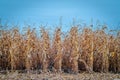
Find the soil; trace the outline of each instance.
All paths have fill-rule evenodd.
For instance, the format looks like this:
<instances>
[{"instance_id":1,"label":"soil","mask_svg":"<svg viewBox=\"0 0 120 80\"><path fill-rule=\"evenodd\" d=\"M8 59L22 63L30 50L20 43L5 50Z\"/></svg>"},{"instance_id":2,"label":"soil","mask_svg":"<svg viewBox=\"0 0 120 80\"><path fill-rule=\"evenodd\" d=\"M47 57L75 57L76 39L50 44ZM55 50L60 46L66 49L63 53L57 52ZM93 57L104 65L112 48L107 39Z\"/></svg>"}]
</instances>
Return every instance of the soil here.
<instances>
[{"instance_id":1,"label":"soil","mask_svg":"<svg viewBox=\"0 0 120 80\"><path fill-rule=\"evenodd\" d=\"M96 73L98 72L89 73L83 72L75 74L65 73L55 73L51 72L43 73L36 73L38 72L31 73L33 72L28 73L22 72L24 73L20 73L17 71L12 72L0 73L0 80L120 80L120 73Z\"/></svg>"}]
</instances>

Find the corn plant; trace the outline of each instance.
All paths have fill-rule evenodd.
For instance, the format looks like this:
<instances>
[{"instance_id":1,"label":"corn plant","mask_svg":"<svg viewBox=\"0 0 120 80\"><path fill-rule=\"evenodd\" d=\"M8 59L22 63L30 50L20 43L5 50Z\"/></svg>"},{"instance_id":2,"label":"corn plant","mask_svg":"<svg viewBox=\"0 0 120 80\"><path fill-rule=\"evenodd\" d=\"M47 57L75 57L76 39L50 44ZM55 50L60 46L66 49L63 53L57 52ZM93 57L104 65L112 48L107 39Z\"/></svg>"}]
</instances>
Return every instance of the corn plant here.
<instances>
[{"instance_id":1,"label":"corn plant","mask_svg":"<svg viewBox=\"0 0 120 80\"><path fill-rule=\"evenodd\" d=\"M97 71L107 72L108 70L109 65L108 58L109 51L108 48L108 42L107 38L108 40L106 33L102 30L98 30L94 32L95 36L94 34L94 70Z\"/></svg>"},{"instance_id":2,"label":"corn plant","mask_svg":"<svg viewBox=\"0 0 120 80\"><path fill-rule=\"evenodd\" d=\"M53 46L52 47L54 52L53 53L54 56L53 57L54 61L53 59L54 63L54 69L58 71L61 71L62 65L62 47L61 34L61 29L59 28L57 28L54 35Z\"/></svg>"},{"instance_id":3,"label":"corn plant","mask_svg":"<svg viewBox=\"0 0 120 80\"><path fill-rule=\"evenodd\" d=\"M41 34L42 42L42 55L41 53L42 57L41 56L42 60L42 68L45 73L48 69L49 64L49 60L50 56L49 58L50 54L50 40L48 32L43 28L41 28L41 30L42 36Z\"/></svg>"}]
</instances>

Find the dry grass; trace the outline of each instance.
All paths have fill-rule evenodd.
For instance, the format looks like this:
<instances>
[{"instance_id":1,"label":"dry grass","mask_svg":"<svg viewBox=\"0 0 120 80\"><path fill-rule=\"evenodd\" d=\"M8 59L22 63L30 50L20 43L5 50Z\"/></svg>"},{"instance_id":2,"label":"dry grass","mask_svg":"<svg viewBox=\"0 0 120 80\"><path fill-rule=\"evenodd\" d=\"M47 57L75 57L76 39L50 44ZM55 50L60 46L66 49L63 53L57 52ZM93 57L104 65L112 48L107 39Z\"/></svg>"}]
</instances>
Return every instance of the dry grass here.
<instances>
[{"instance_id":1,"label":"dry grass","mask_svg":"<svg viewBox=\"0 0 120 80\"><path fill-rule=\"evenodd\" d=\"M91 74L87 73L75 74L77 75L72 74L60 73L50 73L36 74L31 74L33 73L28 74L15 72L9 73L9 72L6 74L0 74L0 80L119 80L120 79L120 75L119 74L105 73L93 73Z\"/></svg>"},{"instance_id":2,"label":"dry grass","mask_svg":"<svg viewBox=\"0 0 120 80\"><path fill-rule=\"evenodd\" d=\"M104 72L112 71L115 72L120 72L120 33L119 31L117 36L108 34L102 29L93 31L91 28L85 28L81 30L78 29L80 28L75 26L71 28L69 32L63 37L60 37L63 35L61 29L59 28L56 29L52 39L51 36L48 30L44 28L40 28L40 36L38 36L38 34L35 29L33 29L27 28L26 32L20 33L20 29L14 28L11 30L0 30L0 70L24 70L26 69L27 71L34 70L42 70L43 72L54 71L62 71L76 73L80 72L81 70L85 70L89 72L95 71Z\"/></svg>"}]
</instances>

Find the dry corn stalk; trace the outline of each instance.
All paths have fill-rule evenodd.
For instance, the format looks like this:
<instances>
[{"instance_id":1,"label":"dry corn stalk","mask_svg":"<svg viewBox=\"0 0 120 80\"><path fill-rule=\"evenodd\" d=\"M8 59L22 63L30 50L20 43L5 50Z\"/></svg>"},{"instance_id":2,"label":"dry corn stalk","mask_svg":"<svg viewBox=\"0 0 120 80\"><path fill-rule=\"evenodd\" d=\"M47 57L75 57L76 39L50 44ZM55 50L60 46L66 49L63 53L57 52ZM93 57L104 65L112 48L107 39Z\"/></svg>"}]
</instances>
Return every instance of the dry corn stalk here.
<instances>
[{"instance_id":1,"label":"dry corn stalk","mask_svg":"<svg viewBox=\"0 0 120 80\"><path fill-rule=\"evenodd\" d=\"M77 71L78 73L78 62L79 54L79 50L78 37L78 27L72 27L70 31L70 42L71 46L70 59L71 66L71 70L76 73Z\"/></svg>"},{"instance_id":2,"label":"dry corn stalk","mask_svg":"<svg viewBox=\"0 0 120 80\"><path fill-rule=\"evenodd\" d=\"M42 47L43 47L42 50L42 55L41 53L42 57L42 68L45 73L48 69L49 63L48 64L49 60L50 56L49 58L50 50L49 52L50 48L50 41L48 32L44 30L46 29L42 28L41 27L42 39L42 44L43 42Z\"/></svg>"},{"instance_id":3,"label":"dry corn stalk","mask_svg":"<svg viewBox=\"0 0 120 80\"><path fill-rule=\"evenodd\" d=\"M19 63L21 58L20 57L20 52L21 40L22 38L21 37L18 29L13 29L12 33L11 34L11 38L10 42L11 40L11 45L9 50L10 52L11 63L11 67L12 71L14 69L19 69L19 65L20 67Z\"/></svg>"},{"instance_id":4,"label":"dry corn stalk","mask_svg":"<svg viewBox=\"0 0 120 80\"><path fill-rule=\"evenodd\" d=\"M81 59L83 59L86 63L91 71L93 71L93 44L94 46L93 41L93 31L89 28L84 28L83 31L82 35L80 36L82 36L81 39L82 39L81 46L82 51L81 52Z\"/></svg>"},{"instance_id":5,"label":"dry corn stalk","mask_svg":"<svg viewBox=\"0 0 120 80\"><path fill-rule=\"evenodd\" d=\"M62 63L62 67L65 72L70 72L71 68L70 57L71 50L70 37L67 35L65 35L63 42L64 46L63 47L63 58L62 56L63 60Z\"/></svg>"},{"instance_id":6,"label":"dry corn stalk","mask_svg":"<svg viewBox=\"0 0 120 80\"><path fill-rule=\"evenodd\" d=\"M115 46L116 48L115 44L116 46L115 41L115 40L114 36L111 35L109 39L109 70L112 71L116 72L117 68L117 54L115 48L116 50Z\"/></svg>"},{"instance_id":7,"label":"dry corn stalk","mask_svg":"<svg viewBox=\"0 0 120 80\"><path fill-rule=\"evenodd\" d=\"M86 69L88 72L92 72L93 70L93 50L94 46L93 41L94 35L92 29L88 28L84 28L83 31L79 36L79 46L80 50L78 51L80 52L79 55L79 60L80 58L83 62L84 61L85 64L84 65L86 64ZM79 67L79 68L83 68L81 67L80 66L81 66L83 65L79 65Z\"/></svg>"},{"instance_id":8,"label":"dry corn stalk","mask_svg":"<svg viewBox=\"0 0 120 80\"><path fill-rule=\"evenodd\" d=\"M108 43L107 36L103 30L98 30L100 31L96 31L94 34L94 70L97 71L107 72L108 70L109 65L108 58L109 51L108 48Z\"/></svg>"},{"instance_id":9,"label":"dry corn stalk","mask_svg":"<svg viewBox=\"0 0 120 80\"><path fill-rule=\"evenodd\" d=\"M8 31L2 31L1 34L1 45L0 46L1 50L0 48L1 52L1 64L0 62L1 66L1 70L2 69L6 70L4 69L10 69L10 64L11 66L10 61L10 57L9 53L10 55L9 50L11 44L10 39L10 32Z\"/></svg>"},{"instance_id":10,"label":"dry corn stalk","mask_svg":"<svg viewBox=\"0 0 120 80\"><path fill-rule=\"evenodd\" d=\"M117 72L120 72L120 30L117 34L117 37L115 41L116 41L115 44L116 42L116 47L115 51L117 54Z\"/></svg>"},{"instance_id":11,"label":"dry corn stalk","mask_svg":"<svg viewBox=\"0 0 120 80\"><path fill-rule=\"evenodd\" d=\"M41 68L46 72L49 68L50 70L49 66L54 67L56 71L61 71L61 69L62 67L64 71L68 70L66 71L78 72L80 68L81 68L83 64L87 71L92 71L92 69L95 71L100 71L107 72L108 70L108 66L110 71L120 72L120 34L119 32L117 36L111 35L114 37L110 37L110 35L107 35L104 30L97 30L93 32L92 29L88 28L84 28L81 34L77 27L72 27L69 33L64 37L65 38L61 37L61 31L58 27L56 31L55 30L54 38L50 37L46 29L42 28L41 31L41 37L38 37L34 29L27 29L27 33L20 33L19 29L12 28L14 29L10 30L0 30L0 68L1 70L6 69L10 69L14 70L18 69L22 70L25 69L29 70L34 69L41 69ZM50 43L51 40L53 40L53 43ZM53 63L51 66L51 62ZM53 45L52 47L50 46ZM109 54L109 58L108 56Z\"/></svg>"},{"instance_id":12,"label":"dry corn stalk","mask_svg":"<svg viewBox=\"0 0 120 80\"><path fill-rule=\"evenodd\" d=\"M61 32L60 28L58 28L55 33L54 35L54 39L53 46L54 51L53 54L54 52L53 56L54 54L53 60L54 58L53 62L54 60L54 69L58 71L61 71L62 63L62 45L61 36Z\"/></svg>"}]
</instances>

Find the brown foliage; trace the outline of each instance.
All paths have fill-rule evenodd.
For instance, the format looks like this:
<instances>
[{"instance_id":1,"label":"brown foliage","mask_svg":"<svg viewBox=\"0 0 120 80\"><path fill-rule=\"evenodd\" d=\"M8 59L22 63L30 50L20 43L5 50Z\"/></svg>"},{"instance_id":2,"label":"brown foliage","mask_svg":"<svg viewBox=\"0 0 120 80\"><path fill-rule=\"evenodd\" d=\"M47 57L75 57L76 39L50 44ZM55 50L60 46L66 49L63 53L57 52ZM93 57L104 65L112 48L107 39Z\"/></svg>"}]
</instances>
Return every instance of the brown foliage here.
<instances>
[{"instance_id":1,"label":"brown foliage","mask_svg":"<svg viewBox=\"0 0 120 80\"><path fill-rule=\"evenodd\" d=\"M57 28L54 34L53 40L49 33L47 29L43 28L40 29L40 32L41 36L38 36L39 33L36 33L36 30L34 29L27 28L27 30L25 33L21 33L19 29L18 28L14 28L11 30L0 30L0 70L4 70L8 69L13 70L21 70L28 69L26 70L42 69L45 73L49 70L61 71L63 70L69 72L77 73L78 72L84 68L89 72L94 71L105 72L112 71L116 72L120 72L120 33L119 31L117 36L107 34L104 30L105 29L97 30L94 31L90 28L84 28L81 33L78 27L72 27L68 33L63 38L62 36L62 32L60 28Z\"/></svg>"}]
</instances>

